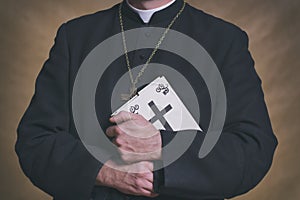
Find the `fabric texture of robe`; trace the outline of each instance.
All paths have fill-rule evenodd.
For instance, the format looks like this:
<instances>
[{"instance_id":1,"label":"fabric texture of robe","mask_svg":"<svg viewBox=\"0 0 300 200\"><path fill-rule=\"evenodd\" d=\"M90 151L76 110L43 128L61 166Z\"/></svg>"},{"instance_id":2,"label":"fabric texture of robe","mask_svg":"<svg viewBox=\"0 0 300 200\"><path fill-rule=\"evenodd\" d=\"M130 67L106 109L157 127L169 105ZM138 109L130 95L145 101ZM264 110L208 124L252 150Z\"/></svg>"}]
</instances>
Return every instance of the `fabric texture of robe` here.
<instances>
[{"instance_id":1,"label":"fabric texture of robe","mask_svg":"<svg viewBox=\"0 0 300 200\"><path fill-rule=\"evenodd\" d=\"M170 165L155 173L155 187L161 196L153 199L169 200L184 199L219 199L230 198L245 193L257 185L262 179L270 168L277 142L272 130L261 86L261 81L254 68L254 62L248 50L248 38L245 32L234 25L207 14L187 4L185 9L172 28L187 35L192 38L204 47L216 64L224 81L227 98L227 114L224 128L218 143L210 154L203 159L198 159L198 153L204 138L204 134L198 134L190 147L180 158ZM47 60L37 78L34 96L19 125L16 149L23 172L29 177L33 184L58 200L142 199L149 198L125 195L111 188L95 186L96 177L103 164L93 157L86 149L79 139L72 116L72 90L77 72L86 56L100 43L113 35L120 33L118 12L119 4L109 9L75 19L63 24L58 30L54 45ZM208 90L201 76L194 73L192 66L183 59L166 51L159 50L151 62L161 63L172 67L188 78L197 95L201 110L201 127L207 131L211 114ZM119 57L106 71L100 80L96 95L96 107L99 123L104 131L109 126L108 119L112 111L110 105L112 91L119 77L126 73L127 69L124 57ZM165 28L182 7L183 1L178 0L169 7L154 14L149 23L145 25L136 13L132 11L124 1L123 10L124 25L126 30L135 28L152 26ZM128 53L132 67L145 63L153 49L142 49ZM163 145L167 144L177 133L161 131Z\"/></svg>"}]
</instances>

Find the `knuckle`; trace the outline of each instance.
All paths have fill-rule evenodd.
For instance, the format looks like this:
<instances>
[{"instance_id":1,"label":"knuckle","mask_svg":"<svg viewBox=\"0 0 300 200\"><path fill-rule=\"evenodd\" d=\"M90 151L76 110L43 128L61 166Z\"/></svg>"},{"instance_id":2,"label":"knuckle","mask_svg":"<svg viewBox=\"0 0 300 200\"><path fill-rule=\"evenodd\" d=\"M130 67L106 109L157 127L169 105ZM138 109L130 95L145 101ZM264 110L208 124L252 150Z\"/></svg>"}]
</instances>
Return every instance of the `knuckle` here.
<instances>
[{"instance_id":1,"label":"knuckle","mask_svg":"<svg viewBox=\"0 0 300 200\"><path fill-rule=\"evenodd\" d=\"M121 111L121 113L120 111L118 115L123 115L127 113L126 111Z\"/></svg>"},{"instance_id":2,"label":"knuckle","mask_svg":"<svg viewBox=\"0 0 300 200\"><path fill-rule=\"evenodd\" d=\"M119 126L115 126L114 128L114 132L118 135L121 135L123 132Z\"/></svg>"},{"instance_id":3,"label":"knuckle","mask_svg":"<svg viewBox=\"0 0 300 200\"><path fill-rule=\"evenodd\" d=\"M108 127L105 132L106 132L107 135L111 133L111 131L112 127Z\"/></svg>"},{"instance_id":4,"label":"knuckle","mask_svg":"<svg viewBox=\"0 0 300 200\"><path fill-rule=\"evenodd\" d=\"M121 151L121 156L120 156L123 161L128 162L130 161L129 157L125 154L122 152Z\"/></svg>"},{"instance_id":5,"label":"knuckle","mask_svg":"<svg viewBox=\"0 0 300 200\"><path fill-rule=\"evenodd\" d=\"M143 186L144 183L143 182L140 178L137 178L135 181L135 185L139 188Z\"/></svg>"},{"instance_id":6,"label":"knuckle","mask_svg":"<svg viewBox=\"0 0 300 200\"><path fill-rule=\"evenodd\" d=\"M123 121L125 121L128 116L129 113L125 111L121 111L119 117L120 115L120 119Z\"/></svg>"},{"instance_id":7,"label":"knuckle","mask_svg":"<svg viewBox=\"0 0 300 200\"><path fill-rule=\"evenodd\" d=\"M120 146L122 146L123 142L122 138L118 137L115 138L115 143Z\"/></svg>"},{"instance_id":8,"label":"knuckle","mask_svg":"<svg viewBox=\"0 0 300 200\"><path fill-rule=\"evenodd\" d=\"M152 184L153 182L153 174L151 173L147 173L146 177Z\"/></svg>"},{"instance_id":9,"label":"knuckle","mask_svg":"<svg viewBox=\"0 0 300 200\"><path fill-rule=\"evenodd\" d=\"M141 115L136 114L136 119L142 121L148 121Z\"/></svg>"}]
</instances>

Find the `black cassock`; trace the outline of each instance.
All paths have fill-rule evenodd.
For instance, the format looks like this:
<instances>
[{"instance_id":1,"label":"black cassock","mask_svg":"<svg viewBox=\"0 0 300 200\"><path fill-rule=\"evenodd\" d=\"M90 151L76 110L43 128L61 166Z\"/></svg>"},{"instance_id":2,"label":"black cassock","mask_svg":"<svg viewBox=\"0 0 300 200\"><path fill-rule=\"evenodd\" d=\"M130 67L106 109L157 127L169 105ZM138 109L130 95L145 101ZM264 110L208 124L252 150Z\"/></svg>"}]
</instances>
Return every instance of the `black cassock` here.
<instances>
[{"instance_id":1,"label":"black cassock","mask_svg":"<svg viewBox=\"0 0 300 200\"><path fill-rule=\"evenodd\" d=\"M258 184L270 167L277 142L272 130L264 100L261 82L254 68L254 62L248 50L248 38L245 32L233 25L187 5L181 16L177 20L172 28L187 35L195 40L204 47L216 64L224 81L227 98L227 111L225 125L218 143L210 154L203 159L198 159L198 153L204 138L204 134L198 134L190 147L180 158L170 165L155 173L155 187L161 195L155 199L221 199L233 197L248 191ZM72 20L64 24L59 28L54 45L50 52L49 58L45 63L36 81L35 93L30 104L19 125L16 149L23 171L30 179L32 183L58 200L117 199L147 199L147 198L124 195L111 188L94 186L96 177L103 164L94 158L85 148L79 139L72 116L72 91L77 72L86 56L100 43L111 36L120 32L118 12L118 4L110 9ZM207 131L211 114L209 94L204 81L194 70L186 60L166 51L159 50L152 61L172 67L188 78L197 96L201 113L201 127ZM96 94L96 107L99 123L104 131L109 125L108 118L112 112L110 105L112 92L117 81L128 70L123 55L109 66L100 80ZM154 14L149 24L144 24L138 15L130 9L124 0L123 13L125 29L154 26L159 27L166 27L182 7L183 1L179 0L167 8ZM129 56L132 67L145 63L152 51L150 48L130 52ZM177 133L162 131L161 136L164 145L168 143Z\"/></svg>"}]
</instances>

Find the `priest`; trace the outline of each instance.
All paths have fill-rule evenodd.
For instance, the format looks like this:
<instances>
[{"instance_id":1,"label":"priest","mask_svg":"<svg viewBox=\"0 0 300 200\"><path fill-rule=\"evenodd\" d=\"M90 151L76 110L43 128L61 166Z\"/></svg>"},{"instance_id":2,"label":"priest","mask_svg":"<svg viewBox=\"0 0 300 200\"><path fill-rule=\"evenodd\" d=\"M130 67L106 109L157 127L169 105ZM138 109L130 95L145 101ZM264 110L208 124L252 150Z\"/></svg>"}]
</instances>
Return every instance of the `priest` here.
<instances>
[{"instance_id":1,"label":"priest","mask_svg":"<svg viewBox=\"0 0 300 200\"><path fill-rule=\"evenodd\" d=\"M33 184L57 200L152 199L170 200L207 199L219 200L243 194L254 188L264 177L271 165L277 141L273 133L266 106L260 80L254 68L254 62L248 50L248 38L245 32L236 26L197 9L182 0L125 0L112 8L65 22L59 29L49 57L38 76L34 95L18 127L18 136L15 148L23 171ZM192 144L179 159L159 170L155 170L156 163L164 161L163 147L169 143L176 135L184 133L157 129L141 115L123 112L111 117L112 111L110 105L113 91L119 79L125 74L130 74L129 91L127 95L119 94L125 102L137 92L140 78L146 74L150 63L159 63L169 66L186 77L195 91L201 110L201 127L206 133L212 115L208 89L203 79L186 60L166 51L159 49L157 45L152 49L141 49L128 52L125 31L143 27L158 27L166 29L160 40L162 44L171 29L182 33L192 38L206 50L218 68L224 83L227 100L227 111L224 125L220 138L213 150L204 158L199 158L198 153L206 135L197 134ZM99 44L114 35L122 33L123 42L119 45L124 49L124 55L116 59L105 71L99 82L95 96L97 116L101 128L117 148L122 162L117 162L112 158L108 158L105 162L101 162L88 151L78 135L72 113L72 93L77 73L88 54ZM146 69L134 76L133 69L141 65ZM143 139L134 137L135 131L144 136ZM147 156L132 156L132 153L146 153ZM130 172L132 168L140 170L140 172Z\"/></svg>"}]
</instances>

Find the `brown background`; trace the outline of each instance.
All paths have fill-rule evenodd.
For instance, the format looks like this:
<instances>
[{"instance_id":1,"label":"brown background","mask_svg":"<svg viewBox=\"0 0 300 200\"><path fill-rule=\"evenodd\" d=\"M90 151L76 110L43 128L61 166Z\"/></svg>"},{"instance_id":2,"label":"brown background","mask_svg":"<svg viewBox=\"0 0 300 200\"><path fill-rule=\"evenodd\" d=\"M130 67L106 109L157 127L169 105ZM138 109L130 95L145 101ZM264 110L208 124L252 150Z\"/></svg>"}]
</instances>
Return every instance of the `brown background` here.
<instances>
[{"instance_id":1,"label":"brown background","mask_svg":"<svg viewBox=\"0 0 300 200\"><path fill-rule=\"evenodd\" d=\"M230 21L244 29L250 36L250 48L256 63L256 68L262 80L266 99L274 129L280 143L276 153L272 169L258 187L249 193L236 199L251 200L280 200L284 199L291 200L300 199L300 163L299 159L300 141L297 135L299 131L299 114L300 108L299 99L300 95L299 88L300 82L298 76L300 71L299 66L300 39L298 35L300 30L299 15L300 0L188 0L189 3L214 15ZM103 1L89 0L0 0L0 53L1 57L0 64L0 107L1 111L0 122L0 199L16 200L51 199L47 195L32 185L21 171L13 148L16 138L16 127L20 118L28 104L33 93L35 78L47 56L57 29L60 24L69 19L109 7L118 2L118 0Z\"/></svg>"}]
</instances>

